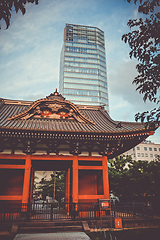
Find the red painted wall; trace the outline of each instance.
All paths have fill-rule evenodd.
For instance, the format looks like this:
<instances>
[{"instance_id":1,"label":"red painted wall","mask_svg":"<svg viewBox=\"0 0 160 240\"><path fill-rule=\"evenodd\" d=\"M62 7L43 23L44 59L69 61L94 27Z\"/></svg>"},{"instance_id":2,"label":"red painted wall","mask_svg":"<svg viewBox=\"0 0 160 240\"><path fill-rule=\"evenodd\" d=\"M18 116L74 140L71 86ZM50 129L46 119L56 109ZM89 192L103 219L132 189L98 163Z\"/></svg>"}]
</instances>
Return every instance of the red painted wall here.
<instances>
[{"instance_id":1,"label":"red painted wall","mask_svg":"<svg viewBox=\"0 0 160 240\"><path fill-rule=\"evenodd\" d=\"M103 193L103 186L102 175L102 171L100 170L79 170L79 182L78 191L79 195L102 195Z\"/></svg>"},{"instance_id":2,"label":"red painted wall","mask_svg":"<svg viewBox=\"0 0 160 240\"><path fill-rule=\"evenodd\" d=\"M0 195L14 195L12 196L18 195L22 195L23 188L24 170L20 169L0 169Z\"/></svg>"}]
</instances>

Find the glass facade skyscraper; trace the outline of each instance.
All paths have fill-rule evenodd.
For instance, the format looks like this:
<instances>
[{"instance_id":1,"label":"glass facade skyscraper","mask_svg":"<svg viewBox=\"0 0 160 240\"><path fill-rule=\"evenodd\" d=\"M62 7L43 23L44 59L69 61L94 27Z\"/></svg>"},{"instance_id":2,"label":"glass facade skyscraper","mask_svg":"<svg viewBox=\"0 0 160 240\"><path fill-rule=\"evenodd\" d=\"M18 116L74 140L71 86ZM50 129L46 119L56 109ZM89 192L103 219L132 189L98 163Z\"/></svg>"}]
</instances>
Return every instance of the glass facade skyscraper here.
<instances>
[{"instance_id":1,"label":"glass facade skyscraper","mask_svg":"<svg viewBox=\"0 0 160 240\"><path fill-rule=\"evenodd\" d=\"M105 51L104 32L96 27L86 26L71 24L66 24L64 31L64 42L61 53L60 66L59 92L68 100L76 104L87 105L106 105L105 108L108 112L109 109L108 104L108 89L107 85L106 64Z\"/></svg>"}]
</instances>

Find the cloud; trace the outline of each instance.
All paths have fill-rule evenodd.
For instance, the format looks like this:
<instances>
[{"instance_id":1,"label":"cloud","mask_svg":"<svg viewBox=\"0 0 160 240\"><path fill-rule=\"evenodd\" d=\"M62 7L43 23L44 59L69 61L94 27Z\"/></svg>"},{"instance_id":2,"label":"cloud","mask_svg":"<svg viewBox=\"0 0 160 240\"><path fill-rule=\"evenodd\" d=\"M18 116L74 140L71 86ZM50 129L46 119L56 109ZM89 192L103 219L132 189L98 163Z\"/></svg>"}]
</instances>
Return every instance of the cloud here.
<instances>
[{"instance_id":1,"label":"cloud","mask_svg":"<svg viewBox=\"0 0 160 240\"><path fill-rule=\"evenodd\" d=\"M76 16L77 12L76 9L82 10L86 8L90 1L84 5L84 0L80 2L68 1L40 1L38 7L31 3L27 7L27 12L23 17L21 13L14 14L10 28L4 32L0 37L0 51L1 55L0 64L1 77L0 81L1 85L0 96L6 98L6 97L13 98L24 99L29 98L29 96L47 95L58 87L59 69L60 53L63 42L63 29L67 18Z\"/></svg>"},{"instance_id":2,"label":"cloud","mask_svg":"<svg viewBox=\"0 0 160 240\"><path fill-rule=\"evenodd\" d=\"M123 120L134 120L134 116L137 112L141 112L152 109L152 108L156 106L152 103L148 101L144 103L143 99L143 95L140 95L136 90L136 86L132 84L132 82L137 74L137 72L135 68L137 62L134 60L131 60L127 61L123 61L122 63L117 66L117 61L109 63L115 66L114 71L108 71L109 96L110 112L115 115L116 113L116 118L120 117L122 121ZM118 111L118 112L113 113L114 111Z\"/></svg>"}]
</instances>

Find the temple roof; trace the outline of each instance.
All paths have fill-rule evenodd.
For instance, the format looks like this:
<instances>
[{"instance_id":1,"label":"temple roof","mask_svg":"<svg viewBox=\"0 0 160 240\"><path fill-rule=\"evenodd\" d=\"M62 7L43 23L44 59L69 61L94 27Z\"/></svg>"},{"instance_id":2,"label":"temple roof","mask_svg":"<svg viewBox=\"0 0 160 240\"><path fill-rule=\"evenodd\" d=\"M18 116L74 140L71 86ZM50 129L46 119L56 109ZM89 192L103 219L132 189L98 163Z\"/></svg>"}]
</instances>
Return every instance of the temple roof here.
<instances>
[{"instance_id":1,"label":"temple roof","mask_svg":"<svg viewBox=\"0 0 160 240\"><path fill-rule=\"evenodd\" d=\"M68 101L61 95L56 91L45 98L33 102L29 101L21 101L2 99L0 101L0 129L16 129L37 131L68 132L75 132L112 134L131 133L141 132L146 131L146 129L151 127L146 127L146 124L142 123L117 121L113 121L105 109L104 111L104 107L98 106L90 106L76 105ZM152 126L154 128L153 131L156 129Z\"/></svg>"},{"instance_id":2,"label":"temple roof","mask_svg":"<svg viewBox=\"0 0 160 240\"><path fill-rule=\"evenodd\" d=\"M23 101L0 99L0 152L2 152L6 149L11 149L12 153L16 150L21 150L25 153L32 154L39 150L43 150L49 154L53 152L57 154L62 151L69 151L70 154L81 154L81 152L86 151L90 154L94 152L98 153L100 155L106 155L111 158L123 153L136 145L146 139L149 135L153 135L155 130L159 126L155 126L153 122L149 124L144 123L126 122L121 121L121 122L112 120L108 113L103 106L92 106L76 105L69 101L68 101L60 94L56 91L45 98L34 101Z\"/></svg>"}]
</instances>

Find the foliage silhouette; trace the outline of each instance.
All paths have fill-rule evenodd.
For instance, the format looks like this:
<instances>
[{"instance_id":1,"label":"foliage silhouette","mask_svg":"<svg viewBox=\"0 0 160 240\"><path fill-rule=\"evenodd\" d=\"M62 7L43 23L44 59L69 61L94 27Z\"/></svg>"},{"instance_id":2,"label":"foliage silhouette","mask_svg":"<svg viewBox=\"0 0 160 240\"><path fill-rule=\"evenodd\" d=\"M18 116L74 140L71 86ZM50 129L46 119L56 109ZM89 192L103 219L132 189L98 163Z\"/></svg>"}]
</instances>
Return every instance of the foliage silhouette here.
<instances>
[{"instance_id":1,"label":"foliage silhouette","mask_svg":"<svg viewBox=\"0 0 160 240\"><path fill-rule=\"evenodd\" d=\"M119 197L121 201L140 201L144 200L146 201L150 198L155 199L153 200L159 201L160 197L160 190L159 186L160 178L160 157L158 154L157 157L153 160L149 162L147 161L136 161L132 160L131 156L119 156L114 159L109 159L110 165L109 170L109 174L110 190L112 190L115 195Z\"/></svg>"},{"instance_id":2,"label":"foliage silhouette","mask_svg":"<svg viewBox=\"0 0 160 240\"><path fill-rule=\"evenodd\" d=\"M25 5L28 3L35 3L37 5L39 0L0 0L0 20L4 20L6 24L6 28L7 30L10 25L11 15L11 11L12 13L13 9L17 12L16 13L20 10L24 16L25 12L26 14L26 10ZM1 26L0 24L0 28L1 30Z\"/></svg>"},{"instance_id":3,"label":"foliage silhouette","mask_svg":"<svg viewBox=\"0 0 160 240\"><path fill-rule=\"evenodd\" d=\"M132 83L137 85L136 90L141 94L143 94L143 99L144 101L148 100L158 105L160 102L159 90L160 86L160 25L160 11L159 13L160 0L134 0L135 4L139 3L138 12L148 16L145 19L145 17L137 19L130 19L127 24L132 31L122 36L122 40L126 43L128 43L131 50L129 54L130 58L135 57L139 62L136 66L138 73L138 77L137 75ZM143 123L144 120L150 122L160 123L160 108L159 106L149 111L141 113L137 113L135 116L136 121L140 119ZM129 3L133 0L127 0Z\"/></svg>"}]
</instances>

